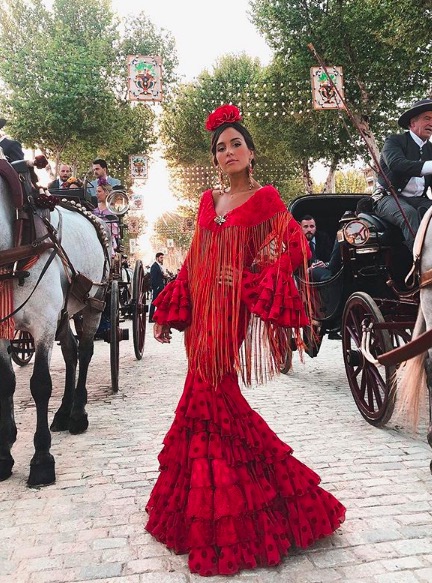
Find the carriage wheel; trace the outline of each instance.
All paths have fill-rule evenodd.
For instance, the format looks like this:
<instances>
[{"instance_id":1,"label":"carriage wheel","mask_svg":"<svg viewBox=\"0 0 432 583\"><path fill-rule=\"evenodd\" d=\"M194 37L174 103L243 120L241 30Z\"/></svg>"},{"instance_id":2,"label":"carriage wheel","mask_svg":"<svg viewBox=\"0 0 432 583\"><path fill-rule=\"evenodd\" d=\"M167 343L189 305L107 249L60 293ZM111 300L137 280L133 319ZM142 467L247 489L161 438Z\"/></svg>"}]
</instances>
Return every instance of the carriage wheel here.
<instances>
[{"instance_id":1,"label":"carriage wheel","mask_svg":"<svg viewBox=\"0 0 432 583\"><path fill-rule=\"evenodd\" d=\"M303 334L302 332L303 339L305 346L305 351L312 359L318 355L322 342L323 337L322 332L322 328L321 324L315 323L311 325L303 328Z\"/></svg>"},{"instance_id":2,"label":"carriage wheel","mask_svg":"<svg viewBox=\"0 0 432 583\"><path fill-rule=\"evenodd\" d=\"M119 349L120 335L119 318L120 314L119 305L119 293L118 282L114 280L111 285L110 298L110 352L111 378L112 388L113 392L118 392L119 388Z\"/></svg>"},{"instance_id":3,"label":"carriage wheel","mask_svg":"<svg viewBox=\"0 0 432 583\"><path fill-rule=\"evenodd\" d=\"M362 416L371 424L378 427L386 424L391 417L394 409L395 399L395 379L396 367L376 366L365 358L361 351L362 329L362 323L384 323L384 318L376 303L368 294L361 292L356 292L349 297L345 306L342 319L342 343L345 366L347 377L354 400ZM374 357L389 351L393 348L390 335L387 330L372 328L370 347L370 351Z\"/></svg>"},{"instance_id":4,"label":"carriage wheel","mask_svg":"<svg viewBox=\"0 0 432 583\"><path fill-rule=\"evenodd\" d=\"M34 340L31 334L25 331L17 330L16 329L13 340L10 341L11 353L11 358L16 364L20 366L24 366L28 364L32 358L35 350L34 344Z\"/></svg>"},{"instance_id":5,"label":"carriage wheel","mask_svg":"<svg viewBox=\"0 0 432 583\"><path fill-rule=\"evenodd\" d=\"M137 360L141 360L143 355L145 341L146 323L146 292L144 282L144 270L142 262L138 260L135 266L133 280L133 303L134 307L133 318L133 339L135 355Z\"/></svg>"}]
</instances>

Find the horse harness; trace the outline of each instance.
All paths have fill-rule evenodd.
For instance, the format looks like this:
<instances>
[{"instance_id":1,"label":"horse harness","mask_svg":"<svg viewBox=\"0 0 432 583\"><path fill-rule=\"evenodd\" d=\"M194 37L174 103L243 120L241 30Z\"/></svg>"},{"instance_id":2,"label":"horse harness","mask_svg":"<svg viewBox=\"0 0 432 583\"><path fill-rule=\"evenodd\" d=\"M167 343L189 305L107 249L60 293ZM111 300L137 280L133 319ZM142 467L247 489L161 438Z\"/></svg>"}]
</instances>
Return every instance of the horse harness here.
<instances>
[{"instance_id":1,"label":"horse harness","mask_svg":"<svg viewBox=\"0 0 432 583\"><path fill-rule=\"evenodd\" d=\"M413 267L410 273L414 272L418 275L419 281L419 288L423 288L432 285L432 268L420 274L420 261L423 248L428 227L432 217L432 206L426 212L422 220L414 242L414 247L413 251L414 259Z\"/></svg>"},{"instance_id":2,"label":"horse harness","mask_svg":"<svg viewBox=\"0 0 432 583\"><path fill-rule=\"evenodd\" d=\"M94 225L105 255L104 270L101 285L104 289L103 298L106 294L110 261L108 250L108 237L92 213L81 204L45 194L42 190L38 193L32 188L25 161L19 161L12 166L6 159L0 157L0 174L9 185L12 203L15 209L15 219L13 227L14 247L0 251L0 280L18 279L19 285L23 285L25 280L30 274L29 269L45 251L52 250L32 291L25 302L4 318L0 319L0 323L10 318L28 302L56 255L61 259L67 277L70 283L63 312L67 312L67 304L70 293L84 304L90 303L94 308L103 312L105 300L89 296L91 287L98 284L76 271L61 243L62 227L62 216L59 212L59 222L57 230L50 222L50 213L57 206L78 212L87 218Z\"/></svg>"}]
</instances>

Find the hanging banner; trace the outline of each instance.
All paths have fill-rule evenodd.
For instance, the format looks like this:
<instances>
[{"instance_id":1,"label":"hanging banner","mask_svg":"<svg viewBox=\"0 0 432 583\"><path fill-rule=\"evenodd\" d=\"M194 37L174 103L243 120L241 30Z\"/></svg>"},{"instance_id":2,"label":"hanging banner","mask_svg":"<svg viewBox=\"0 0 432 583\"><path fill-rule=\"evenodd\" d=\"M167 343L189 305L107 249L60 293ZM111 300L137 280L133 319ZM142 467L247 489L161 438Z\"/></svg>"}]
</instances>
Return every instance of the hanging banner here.
<instances>
[{"instance_id":1,"label":"hanging banner","mask_svg":"<svg viewBox=\"0 0 432 583\"><path fill-rule=\"evenodd\" d=\"M142 194L132 194L130 198L130 208L133 210L139 210L143 208L143 199Z\"/></svg>"},{"instance_id":2,"label":"hanging banner","mask_svg":"<svg viewBox=\"0 0 432 583\"><path fill-rule=\"evenodd\" d=\"M129 155L130 167L130 175L133 180L146 179L148 178L148 156L138 154L138 155Z\"/></svg>"},{"instance_id":3,"label":"hanging banner","mask_svg":"<svg viewBox=\"0 0 432 583\"><path fill-rule=\"evenodd\" d=\"M157 56L130 55L127 57L128 75L128 99L131 101L162 101L162 65L161 58Z\"/></svg>"},{"instance_id":4,"label":"hanging banner","mask_svg":"<svg viewBox=\"0 0 432 583\"><path fill-rule=\"evenodd\" d=\"M339 109L345 109L344 103L343 74L342 67L334 66L326 66L327 74L321 66L310 68L312 91L312 99L314 109L322 110Z\"/></svg>"},{"instance_id":5,"label":"hanging banner","mask_svg":"<svg viewBox=\"0 0 432 583\"><path fill-rule=\"evenodd\" d=\"M132 235L137 235L139 232L139 221L138 217L130 216L128 218L127 224L127 228L128 232Z\"/></svg>"}]
</instances>

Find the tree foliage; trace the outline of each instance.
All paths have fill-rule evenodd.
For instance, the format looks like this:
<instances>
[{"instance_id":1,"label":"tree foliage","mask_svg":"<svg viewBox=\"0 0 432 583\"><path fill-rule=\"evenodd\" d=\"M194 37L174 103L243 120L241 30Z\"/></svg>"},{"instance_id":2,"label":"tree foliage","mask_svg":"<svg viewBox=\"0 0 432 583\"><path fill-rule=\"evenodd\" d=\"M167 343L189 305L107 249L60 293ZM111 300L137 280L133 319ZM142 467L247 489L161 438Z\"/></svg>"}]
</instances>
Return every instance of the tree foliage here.
<instances>
[{"instance_id":1,"label":"tree foliage","mask_svg":"<svg viewBox=\"0 0 432 583\"><path fill-rule=\"evenodd\" d=\"M278 131L270 136L260 130L262 117L253 97L257 88L263 85L263 70L258 60L250 58L246 54L222 56L216 63L212 72L203 71L194 83L179 85L169 101L164 103L161 127L161 135L164 145L164 154L172 173L173 187L179 198L187 199L196 205L202 190L214 186L218 180L210 152L210 137L204 126L207 115L222 103L234 103L241 109L244 121L254 137L257 155L256 179L263 183L271 182L281 189L287 200L299 190L298 171L282 134Z\"/></svg>"},{"instance_id":2,"label":"tree foliage","mask_svg":"<svg viewBox=\"0 0 432 583\"><path fill-rule=\"evenodd\" d=\"M190 209L181 206L176 213L167 212L162 214L160 218L155 222L153 240L156 246L162 247L166 247L168 238L173 240L175 249L184 255L189 247L193 232L194 222L194 213L191 217Z\"/></svg>"},{"instance_id":3,"label":"tree foliage","mask_svg":"<svg viewBox=\"0 0 432 583\"><path fill-rule=\"evenodd\" d=\"M129 154L150 153L157 139L154 125L155 113L149 105L142 103L133 108L127 100L127 82L126 59L128 54L161 55L164 66L164 80L167 86L175 80L174 72L177 62L173 37L168 32L158 32L143 12L130 23L123 21L111 11L111 0L53 0L52 9L46 8L42 0L4 0L0 8L0 77L6 90L0 99L11 132L28 147L38 147L51 158L68 161L85 173L94 157L103 157L108 160L111 173L125 180L129 173Z\"/></svg>"},{"instance_id":4,"label":"tree foliage","mask_svg":"<svg viewBox=\"0 0 432 583\"><path fill-rule=\"evenodd\" d=\"M283 2L278 0L251 0L252 20L275 53L275 60L285 68L286 78L299 88L309 83L309 69L320 64L307 46L311 43L325 63L343 67L346 100L357 123L362 123L366 133L371 130L373 140L381 141L386 134L396 129L395 122L400 107L430 93L432 89L430 74L432 61L430 29L432 18L430 0L419 0L415 3L405 0L396 3L391 0L303 0ZM352 130L351 141L355 142L357 135L349 119L345 116Z\"/></svg>"}]
</instances>

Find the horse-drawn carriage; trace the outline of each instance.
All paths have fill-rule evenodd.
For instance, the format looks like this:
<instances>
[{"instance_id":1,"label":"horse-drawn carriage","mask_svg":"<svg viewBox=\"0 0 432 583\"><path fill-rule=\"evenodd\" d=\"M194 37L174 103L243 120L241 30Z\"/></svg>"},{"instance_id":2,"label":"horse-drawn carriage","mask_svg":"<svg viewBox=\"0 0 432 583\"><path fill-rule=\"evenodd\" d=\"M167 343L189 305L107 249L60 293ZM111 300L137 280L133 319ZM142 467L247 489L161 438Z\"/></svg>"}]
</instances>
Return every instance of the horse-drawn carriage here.
<instances>
[{"instance_id":1,"label":"horse-drawn carriage","mask_svg":"<svg viewBox=\"0 0 432 583\"><path fill-rule=\"evenodd\" d=\"M57 198L35 190L28 178L29 173L25 161L18 161L18 168L6 161L0 148L0 446L0 482L11 475L14 461L10 450L17 437L13 399L17 382L11 356L29 361L35 355L30 387L36 407L37 422L34 437L34 454L30 464L29 485L46 485L55 481L55 462L51 452L51 431L68 431L75 435L88 429L86 377L94 349L94 339L103 313L106 309L111 317L109 333L112 388L118 390L119 356L119 342L128 337L128 331L120 328L122 306L120 300L122 261L120 250L113 255L109 225L95 215L75 190L68 198L62 190ZM132 314L135 355L139 359L143 356L146 315L146 288L144 272L141 262L136 263L133 277L131 299L126 309ZM65 363L65 385L61 404L49 426L48 410L52 389L50 362L55 339L59 342ZM118 191L113 193L111 208L114 215L123 216L128 206L126 194ZM14 353L14 344L21 347ZM15 329L16 338L10 342Z\"/></svg>"},{"instance_id":2,"label":"horse-drawn carriage","mask_svg":"<svg viewBox=\"0 0 432 583\"><path fill-rule=\"evenodd\" d=\"M308 356L314 357L318 355L323 338L330 330L340 330L342 337L342 351L348 382L355 402L362 416L372 425L381 426L388 422L393 412L396 395L396 364L382 365L376 361L379 356L405 344L411 340L419 302L419 288L406 283L405 279L413 265L412 256L403 242L402 235L399 230L371 213L357 210L359 201L364 200L366 195L362 194L300 196L291 203L290 210L298 222L306 213L315 217L318 230L327 232L330 237L338 240L341 262L341 266L328 280L317 282L310 281L307 286L312 307L311 325L302 332ZM304 283L304 278L299 277L299 284Z\"/></svg>"},{"instance_id":3,"label":"horse-drawn carriage","mask_svg":"<svg viewBox=\"0 0 432 583\"><path fill-rule=\"evenodd\" d=\"M143 356L145 342L148 282L145 276L143 265L140 260L136 261L133 271L124 265L124 257L122 253L125 228L123 218L129 209L129 200L123 190L114 190L107 199L107 207L112 214L105 215L104 220L109 226L113 223L118 224L119 237L117 243L117 249L112 256L109 281L105 305L100 324L95 337L101 339L110 344L111 387L115 393L119 388L119 347L120 341L129 339L129 329L120 326L127 319L132 320L132 332L135 358L140 361ZM27 331L16 330L15 335L11 342L11 356L13 361L20 366L24 366L30 362L35 350L33 338ZM85 204L86 199L82 187L69 190L52 190L50 194L75 205ZM80 315L76 314L73 319L76 335L80 335Z\"/></svg>"}]
</instances>

